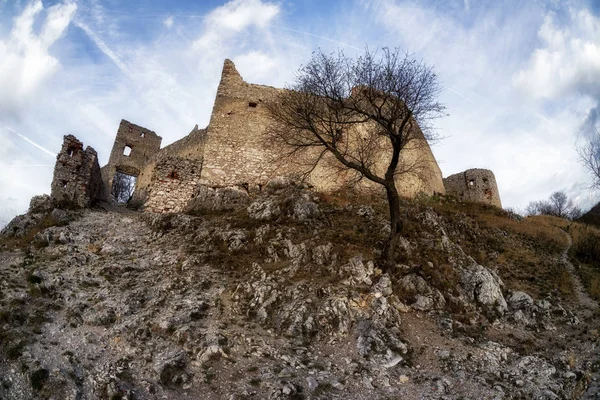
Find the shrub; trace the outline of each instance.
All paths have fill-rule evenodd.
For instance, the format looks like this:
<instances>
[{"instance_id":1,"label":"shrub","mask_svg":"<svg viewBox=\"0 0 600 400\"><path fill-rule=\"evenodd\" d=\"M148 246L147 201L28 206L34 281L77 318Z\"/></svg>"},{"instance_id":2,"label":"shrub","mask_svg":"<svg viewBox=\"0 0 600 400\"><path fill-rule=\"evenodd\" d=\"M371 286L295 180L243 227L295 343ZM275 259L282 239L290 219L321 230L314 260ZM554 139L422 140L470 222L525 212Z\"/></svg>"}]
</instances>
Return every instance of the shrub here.
<instances>
[{"instance_id":1,"label":"shrub","mask_svg":"<svg viewBox=\"0 0 600 400\"><path fill-rule=\"evenodd\" d=\"M573 245L572 252L579 262L590 264L596 268L600 268L600 234L593 232L589 232L585 234Z\"/></svg>"}]
</instances>

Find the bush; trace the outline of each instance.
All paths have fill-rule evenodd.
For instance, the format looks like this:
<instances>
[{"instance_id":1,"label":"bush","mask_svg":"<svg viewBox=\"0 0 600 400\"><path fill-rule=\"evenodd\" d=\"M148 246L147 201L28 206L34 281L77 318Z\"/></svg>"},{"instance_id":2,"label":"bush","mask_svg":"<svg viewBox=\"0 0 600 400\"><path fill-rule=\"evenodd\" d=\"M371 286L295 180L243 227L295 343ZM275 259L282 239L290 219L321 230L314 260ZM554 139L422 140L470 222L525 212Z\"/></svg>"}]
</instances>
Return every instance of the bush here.
<instances>
[{"instance_id":1,"label":"bush","mask_svg":"<svg viewBox=\"0 0 600 400\"><path fill-rule=\"evenodd\" d=\"M580 238L573 246L572 252L575 257L579 261L593 266L600 269L600 234L593 232L589 232Z\"/></svg>"}]
</instances>

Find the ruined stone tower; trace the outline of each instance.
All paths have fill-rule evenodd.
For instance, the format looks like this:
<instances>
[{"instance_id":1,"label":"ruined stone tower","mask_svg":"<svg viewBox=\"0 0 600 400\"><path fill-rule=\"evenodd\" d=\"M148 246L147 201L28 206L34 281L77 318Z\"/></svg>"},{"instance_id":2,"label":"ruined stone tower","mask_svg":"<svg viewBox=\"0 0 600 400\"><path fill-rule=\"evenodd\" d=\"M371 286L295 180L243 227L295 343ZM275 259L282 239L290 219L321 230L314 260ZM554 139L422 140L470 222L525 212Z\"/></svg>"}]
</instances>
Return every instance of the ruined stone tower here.
<instances>
[{"instance_id":1,"label":"ruined stone tower","mask_svg":"<svg viewBox=\"0 0 600 400\"><path fill-rule=\"evenodd\" d=\"M102 177L107 191L110 192L115 173L119 172L136 177L140 174L141 169L144 167L151 157L159 151L162 138L152 131L124 120L122 120L119 126L110 156L108 164L102 168Z\"/></svg>"},{"instance_id":2,"label":"ruined stone tower","mask_svg":"<svg viewBox=\"0 0 600 400\"><path fill-rule=\"evenodd\" d=\"M444 183L447 194L456 196L462 200L490 204L501 208L502 206L495 177L492 171L484 169L470 169L460 173L452 175L444 179Z\"/></svg>"},{"instance_id":3,"label":"ruined stone tower","mask_svg":"<svg viewBox=\"0 0 600 400\"><path fill-rule=\"evenodd\" d=\"M88 207L98 200L104 200L106 195L102 180L96 151L88 146L84 151L83 144L72 135L65 135L61 150L57 156L51 188L51 197L53 201L64 207L76 207L81 208Z\"/></svg>"}]
</instances>

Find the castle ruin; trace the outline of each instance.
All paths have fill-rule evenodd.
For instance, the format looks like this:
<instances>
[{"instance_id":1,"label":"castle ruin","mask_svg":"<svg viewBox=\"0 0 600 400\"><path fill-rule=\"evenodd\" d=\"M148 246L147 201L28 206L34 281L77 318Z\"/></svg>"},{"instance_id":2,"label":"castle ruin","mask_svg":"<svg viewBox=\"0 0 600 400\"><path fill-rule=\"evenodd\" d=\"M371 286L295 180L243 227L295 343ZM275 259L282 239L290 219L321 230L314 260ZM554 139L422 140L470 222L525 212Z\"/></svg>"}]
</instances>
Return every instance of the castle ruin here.
<instances>
[{"instance_id":1,"label":"castle ruin","mask_svg":"<svg viewBox=\"0 0 600 400\"><path fill-rule=\"evenodd\" d=\"M502 208L499 192L493 172L486 169L470 169L463 172L449 176L444 179L444 184L447 194L456 196L461 200L489 204L497 207Z\"/></svg>"},{"instance_id":2,"label":"castle ruin","mask_svg":"<svg viewBox=\"0 0 600 400\"><path fill-rule=\"evenodd\" d=\"M340 171L336 160L328 154L305 176L308 160L317 160L320 150L312 149L306 154L283 158L285 150L268 141L268 130L271 119L266 105L274 101L282 89L245 82L231 61L226 59L209 123L205 129L194 128L187 136L161 149L162 138L152 131L124 120L120 123L108 164L101 169L105 197L112 187L113 179L117 172L136 177L135 191L132 200L143 207L144 211L156 213L181 212L198 193L202 193L200 187L216 188L229 187L241 189L249 193L258 193L270 181L281 179L296 181L301 178L317 191L330 191L356 184L353 171ZM416 125L411 133L414 137L401 152L402 164L419 167L397 176L397 187L402 196L413 197L419 193L431 194L444 194L448 191L470 201L482 201L501 206L492 171L476 185L478 191L471 187L463 188L453 176L443 180L441 171L422 132ZM374 167L380 173L385 166L387 155L385 151ZM366 179L358 184L365 189L382 189ZM355 128L359 139L362 132L371 129L367 122Z\"/></svg>"},{"instance_id":3,"label":"castle ruin","mask_svg":"<svg viewBox=\"0 0 600 400\"><path fill-rule=\"evenodd\" d=\"M88 146L84 151L83 144L72 135L66 135L60 152L58 153L53 175L53 180L51 184L51 197L53 201L62 206L68 207L83 208L88 207L96 201L105 199L106 195L102 179L96 151Z\"/></svg>"},{"instance_id":4,"label":"castle ruin","mask_svg":"<svg viewBox=\"0 0 600 400\"><path fill-rule=\"evenodd\" d=\"M114 175L118 172L138 178L141 170L146 164L151 156L157 153L160 149L162 138L152 131L124 120L122 120L119 126L107 166L102 167L102 176L105 187L110 191L112 187Z\"/></svg>"}]
</instances>

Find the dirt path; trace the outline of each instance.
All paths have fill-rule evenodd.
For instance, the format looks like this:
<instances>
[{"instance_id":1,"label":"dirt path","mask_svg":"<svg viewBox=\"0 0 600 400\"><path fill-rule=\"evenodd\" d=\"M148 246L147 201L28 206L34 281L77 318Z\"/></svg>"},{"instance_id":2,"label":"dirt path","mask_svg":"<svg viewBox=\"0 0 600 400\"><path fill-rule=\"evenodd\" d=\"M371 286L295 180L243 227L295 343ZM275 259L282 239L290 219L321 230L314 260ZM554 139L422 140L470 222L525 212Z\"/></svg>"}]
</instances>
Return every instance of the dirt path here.
<instances>
[{"instance_id":1,"label":"dirt path","mask_svg":"<svg viewBox=\"0 0 600 400\"><path fill-rule=\"evenodd\" d=\"M576 271L574 265L569 261L568 252L572 245L572 238L566 231L565 234L568 241L568 245L561 255L561 261L571 276L573 282L573 286L576 292L579 305L579 310L584 318L584 320L592 316L598 308L598 303L589 296L582 283ZM586 392L582 395L581 400L586 400L599 399L598 395L600 392L600 373L595 373L591 380ZM600 354L597 349L594 349L592 358L597 358Z\"/></svg>"},{"instance_id":2,"label":"dirt path","mask_svg":"<svg viewBox=\"0 0 600 400\"><path fill-rule=\"evenodd\" d=\"M590 297L583 285L576 271L574 265L569 261L568 252L572 245L572 238L566 231L565 233L568 241L568 245L561 255L561 261L571 276L574 288L576 292L579 305L586 317L592 314L598 307L598 303Z\"/></svg>"}]
</instances>

